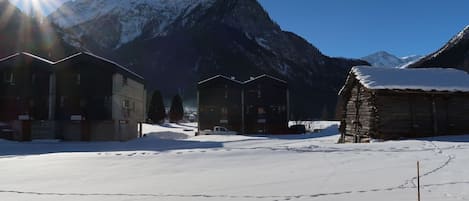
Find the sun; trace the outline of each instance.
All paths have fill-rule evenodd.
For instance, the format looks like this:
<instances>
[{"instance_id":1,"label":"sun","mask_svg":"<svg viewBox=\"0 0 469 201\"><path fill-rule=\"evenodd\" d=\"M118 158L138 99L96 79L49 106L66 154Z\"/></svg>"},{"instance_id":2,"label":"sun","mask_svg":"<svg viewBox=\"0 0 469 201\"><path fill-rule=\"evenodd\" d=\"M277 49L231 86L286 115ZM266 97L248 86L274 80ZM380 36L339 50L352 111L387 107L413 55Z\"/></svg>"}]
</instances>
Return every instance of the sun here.
<instances>
[{"instance_id":1,"label":"sun","mask_svg":"<svg viewBox=\"0 0 469 201\"><path fill-rule=\"evenodd\" d=\"M56 9L60 6L62 1L60 0L10 0L10 2L14 4L24 12L30 15L47 15L51 12Z\"/></svg>"}]
</instances>

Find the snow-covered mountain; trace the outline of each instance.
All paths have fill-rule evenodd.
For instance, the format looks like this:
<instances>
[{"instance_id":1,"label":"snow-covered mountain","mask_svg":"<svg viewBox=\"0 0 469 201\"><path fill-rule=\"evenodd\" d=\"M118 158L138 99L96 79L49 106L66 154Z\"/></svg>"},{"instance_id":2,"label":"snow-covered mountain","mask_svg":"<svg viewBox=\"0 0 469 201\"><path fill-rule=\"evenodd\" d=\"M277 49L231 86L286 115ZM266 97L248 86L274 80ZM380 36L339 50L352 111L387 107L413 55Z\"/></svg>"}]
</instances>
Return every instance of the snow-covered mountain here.
<instances>
[{"instance_id":1,"label":"snow-covered mountain","mask_svg":"<svg viewBox=\"0 0 469 201\"><path fill-rule=\"evenodd\" d=\"M408 67L435 67L433 66L442 67L452 67L464 70L469 72L469 26L466 26L463 30L456 35L446 44L441 48L435 52L425 57L411 65Z\"/></svg>"},{"instance_id":2,"label":"snow-covered mountain","mask_svg":"<svg viewBox=\"0 0 469 201\"><path fill-rule=\"evenodd\" d=\"M171 27L169 27L179 19L184 18L196 9L208 9L216 0L77 0L67 2L55 12L49 16L52 22L65 29L71 30L73 34L69 40L72 44L83 35L92 34L97 37L98 41L101 41L100 45L104 48L117 48L124 44L132 41L142 34L145 28L150 22L153 27L152 32L153 37L166 35ZM98 27L92 27L97 20L102 20L102 26ZM103 34L89 33L93 31L101 31L103 27L107 34Z\"/></svg>"},{"instance_id":3,"label":"snow-covered mountain","mask_svg":"<svg viewBox=\"0 0 469 201\"><path fill-rule=\"evenodd\" d=\"M379 51L370 55L360 58L368 62L373 66L382 67L387 67L391 68L400 67L407 65L423 57L418 55L414 55L403 57L398 57L387 52L383 51Z\"/></svg>"},{"instance_id":4,"label":"snow-covered mountain","mask_svg":"<svg viewBox=\"0 0 469 201\"><path fill-rule=\"evenodd\" d=\"M111 58L145 76L148 90L160 89L167 97L181 91L185 100L196 100L196 81L218 74L233 76L240 80L245 80L252 76L263 74L270 74L289 81L291 92L292 111L295 117L319 117L325 105L329 111L334 111L337 93L343 83L350 68L355 65L367 65L366 61L337 58L332 58L322 54L318 49L302 38L293 33L284 31L274 22L256 0L74 0L66 3L48 18L60 28L66 41L77 48L87 50Z\"/></svg>"}]
</instances>

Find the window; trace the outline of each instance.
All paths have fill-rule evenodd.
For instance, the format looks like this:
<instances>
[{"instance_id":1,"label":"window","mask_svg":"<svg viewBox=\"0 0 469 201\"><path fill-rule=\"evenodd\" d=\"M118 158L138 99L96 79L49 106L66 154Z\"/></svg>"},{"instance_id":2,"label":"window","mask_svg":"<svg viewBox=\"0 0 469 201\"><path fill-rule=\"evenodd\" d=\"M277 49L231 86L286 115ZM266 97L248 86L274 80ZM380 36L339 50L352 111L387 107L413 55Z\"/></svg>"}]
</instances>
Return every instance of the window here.
<instances>
[{"instance_id":1,"label":"window","mask_svg":"<svg viewBox=\"0 0 469 201\"><path fill-rule=\"evenodd\" d=\"M122 107L125 109L129 109L130 107L130 101L128 100L124 100L122 104Z\"/></svg>"},{"instance_id":2,"label":"window","mask_svg":"<svg viewBox=\"0 0 469 201\"><path fill-rule=\"evenodd\" d=\"M60 107L63 108L64 108L65 104L65 98L66 97L62 96L60 98Z\"/></svg>"},{"instance_id":3,"label":"window","mask_svg":"<svg viewBox=\"0 0 469 201\"><path fill-rule=\"evenodd\" d=\"M128 85L128 78L124 76L123 77L123 83L124 87L126 85Z\"/></svg>"},{"instance_id":4,"label":"window","mask_svg":"<svg viewBox=\"0 0 469 201\"><path fill-rule=\"evenodd\" d=\"M225 85L224 98L227 99L228 99L228 87L229 86Z\"/></svg>"},{"instance_id":5,"label":"window","mask_svg":"<svg viewBox=\"0 0 469 201\"><path fill-rule=\"evenodd\" d=\"M6 72L8 73L4 73L4 82L7 83L11 85L15 85L15 81L14 74L11 72Z\"/></svg>"},{"instance_id":6,"label":"window","mask_svg":"<svg viewBox=\"0 0 469 201\"><path fill-rule=\"evenodd\" d=\"M81 76L78 72L75 76L75 83L78 85L82 84L81 83Z\"/></svg>"},{"instance_id":7,"label":"window","mask_svg":"<svg viewBox=\"0 0 469 201\"><path fill-rule=\"evenodd\" d=\"M267 113L266 112L264 108L263 107L259 107L258 110L258 115L262 115Z\"/></svg>"},{"instance_id":8,"label":"window","mask_svg":"<svg viewBox=\"0 0 469 201\"><path fill-rule=\"evenodd\" d=\"M261 88L261 87L262 86L258 85L257 93L257 97L260 98L262 97Z\"/></svg>"},{"instance_id":9,"label":"window","mask_svg":"<svg viewBox=\"0 0 469 201\"><path fill-rule=\"evenodd\" d=\"M221 110L222 117L223 116L227 116L228 112L228 109L226 107L222 107Z\"/></svg>"}]
</instances>

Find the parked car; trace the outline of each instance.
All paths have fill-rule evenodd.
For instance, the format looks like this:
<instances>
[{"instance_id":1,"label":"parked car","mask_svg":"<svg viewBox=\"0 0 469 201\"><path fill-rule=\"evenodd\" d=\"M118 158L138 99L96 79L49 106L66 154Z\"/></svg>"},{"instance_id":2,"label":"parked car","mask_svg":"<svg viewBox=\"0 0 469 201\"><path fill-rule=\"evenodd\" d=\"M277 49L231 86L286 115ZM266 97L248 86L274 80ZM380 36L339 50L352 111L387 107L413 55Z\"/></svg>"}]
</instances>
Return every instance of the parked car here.
<instances>
[{"instance_id":1,"label":"parked car","mask_svg":"<svg viewBox=\"0 0 469 201\"><path fill-rule=\"evenodd\" d=\"M224 127L219 126L215 126L213 129L213 130L208 129L201 131L195 134L198 135L235 135L238 133L235 131L231 131L228 129Z\"/></svg>"},{"instance_id":2,"label":"parked car","mask_svg":"<svg viewBox=\"0 0 469 201\"><path fill-rule=\"evenodd\" d=\"M299 124L295 125L293 125L289 127L290 132L293 134L302 134L306 133L306 130L305 125Z\"/></svg>"}]
</instances>

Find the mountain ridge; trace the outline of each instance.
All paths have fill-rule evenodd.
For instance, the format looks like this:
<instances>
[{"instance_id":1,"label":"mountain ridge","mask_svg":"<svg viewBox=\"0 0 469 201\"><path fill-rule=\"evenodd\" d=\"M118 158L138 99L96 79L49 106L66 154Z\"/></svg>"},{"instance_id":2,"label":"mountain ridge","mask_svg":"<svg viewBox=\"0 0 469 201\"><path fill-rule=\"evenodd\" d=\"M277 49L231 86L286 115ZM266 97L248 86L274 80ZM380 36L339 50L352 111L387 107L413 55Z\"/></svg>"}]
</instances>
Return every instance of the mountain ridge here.
<instances>
[{"instance_id":1,"label":"mountain ridge","mask_svg":"<svg viewBox=\"0 0 469 201\"><path fill-rule=\"evenodd\" d=\"M412 63L421 58L423 57L419 55L413 55L402 57L398 57L388 52L384 51L379 51L374 53L367 56L360 58L368 62L373 66L380 67L397 68L404 67Z\"/></svg>"},{"instance_id":2,"label":"mountain ridge","mask_svg":"<svg viewBox=\"0 0 469 201\"><path fill-rule=\"evenodd\" d=\"M433 53L428 55L420 60L408 66L413 68L432 67L438 67L455 68L463 70L469 72L469 25L467 25L464 29L454 36L442 47Z\"/></svg>"}]
</instances>

